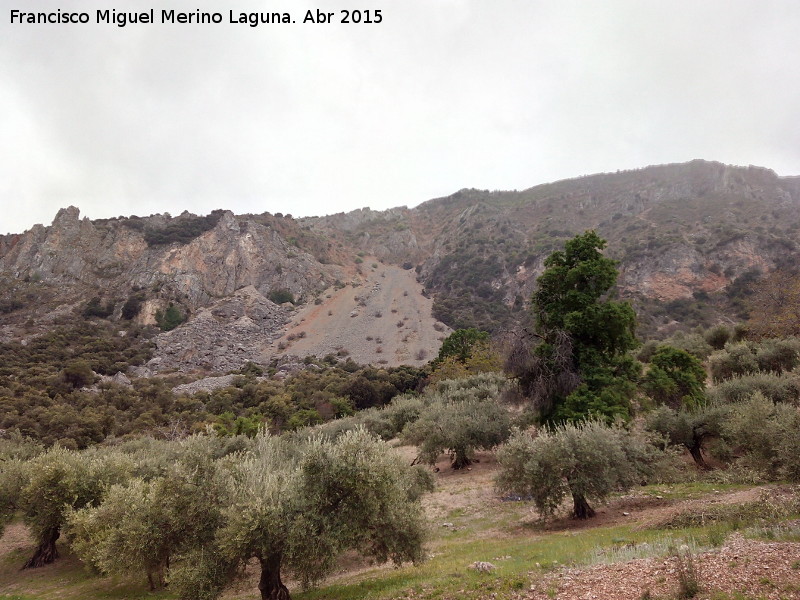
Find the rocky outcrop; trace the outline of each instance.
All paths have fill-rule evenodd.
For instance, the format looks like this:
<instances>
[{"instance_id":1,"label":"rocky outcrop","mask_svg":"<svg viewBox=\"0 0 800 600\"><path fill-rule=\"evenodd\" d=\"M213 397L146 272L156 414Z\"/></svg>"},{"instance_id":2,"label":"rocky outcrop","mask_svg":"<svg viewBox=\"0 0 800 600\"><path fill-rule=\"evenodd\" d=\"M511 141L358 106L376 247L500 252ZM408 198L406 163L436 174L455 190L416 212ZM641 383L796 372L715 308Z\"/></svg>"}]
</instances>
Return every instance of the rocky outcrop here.
<instances>
[{"instance_id":1,"label":"rocky outcrop","mask_svg":"<svg viewBox=\"0 0 800 600\"><path fill-rule=\"evenodd\" d=\"M209 393L219 389L233 385L237 375L230 374L225 376L206 377L190 383L178 385L171 389L177 395L193 395L200 392Z\"/></svg>"},{"instance_id":2,"label":"rocky outcrop","mask_svg":"<svg viewBox=\"0 0 800 600\"><path fill-rule=\"evenodd\" d=\"M252 286L237 291L229 298L222 299L202 309L187 323L176 329L155 336L156 348L153 358L145 365L153 373L171 370L225 373L239 368L247 362L266 365L269 361L268 347L281 333L293 309L276 305L261 294Z\"/></svg>"},{"instance_id":3,"label":"rocky outcrop","mask_svg":"<svg viewBox=\"0 0 800 600\"><path fill-rule=\"evenodd\" d=\"M38 225L0 247L0 272L16 278L37 278L69 287L84 286L96 293L123 296L131 289L151 290L167 288L170 299L178 299L191 310L206 306L212 299L228 296L245 286L252 286L265 295L276 289L287 289L300 300L344 277L342 269L334 265L324 265L273 229L253 220L238 219L229 211L223 213L214 227L187 243L149 245L141 230L130 226L129 220L118 219L94 223L86 218L80 219L77 207L70 207L59 211L50 227ZM158 216L136 221L154 228L192 216L183 215L173 220Z\"/></svg>"}]
</instances>

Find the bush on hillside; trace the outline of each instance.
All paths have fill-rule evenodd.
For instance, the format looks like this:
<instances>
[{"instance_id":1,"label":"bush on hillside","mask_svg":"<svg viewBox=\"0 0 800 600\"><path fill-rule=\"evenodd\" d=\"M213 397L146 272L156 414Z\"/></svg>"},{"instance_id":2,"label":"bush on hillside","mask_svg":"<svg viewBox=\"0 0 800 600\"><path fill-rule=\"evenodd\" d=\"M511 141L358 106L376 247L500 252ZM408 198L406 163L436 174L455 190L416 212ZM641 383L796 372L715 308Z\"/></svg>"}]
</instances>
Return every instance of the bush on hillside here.
<instances>
[{"instance_id":1,"label":"bush on hillside","mask_svg":"<svg viewBox=\"0 0 800 600\"><path fill-rule=\"evenodd\" d=\"M719 383L708 391L709 398L714 402L721 402L728 403L744 401L751 397L754 393L759 392L774 402L783 402L795 405L800 405L800 374L791 372L779 374L771 373L758 373L729 378Z\"/></svg>"},{"instance_id":2,"label":"bush on hillside","mask_svg":"<svg viewBox=\"0 0 800 600\"><path fill-rule=\"evenodd\" d=\"M285 288L271 290L268 296L269 300L276 304L290 303L294 304L295 300L294 296L291 291Z\"/></svg>"},{"instance_id":3,"label":"bush on hillside","mask_svg":"<svg viewBox=\"0 0 800 600\"><path fill-rule=\"evenodd\" d=\"M737 462L748 468L758 470L769 480L786 479L795 482L800 481L800 415L796 408L783 403L776 403L757 392L750 399L732 406L729 418L723 423L723 436L728 444L741 455Z\"/></svg>"}]
</instances>

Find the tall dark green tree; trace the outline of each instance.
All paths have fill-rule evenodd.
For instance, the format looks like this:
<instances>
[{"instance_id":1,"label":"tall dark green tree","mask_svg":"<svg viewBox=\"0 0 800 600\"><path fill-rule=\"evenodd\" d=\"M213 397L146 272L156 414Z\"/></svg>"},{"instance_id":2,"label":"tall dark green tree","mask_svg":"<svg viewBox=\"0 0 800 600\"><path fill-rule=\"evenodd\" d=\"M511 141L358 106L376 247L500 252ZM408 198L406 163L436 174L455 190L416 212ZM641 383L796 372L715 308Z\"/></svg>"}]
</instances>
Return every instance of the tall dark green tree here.
<instances>
[{"instance_id":1,"label":"tall dark green tree","mask_svg":"<svg viewBox=\"0 0 800 600\"><path fill-rule=\"evenodd\" d=\"M651 366L644 379L643 386L646 393L658 403L667 405L675 409L685 408L692 409L697 407L705 402L705 385L706 373L700 360L684 350L668 346L662 346L654 354L650 361Z\"/></svg>"},{"instance_id":2,"label":"tall dark green tree","mask_svg":"<svg viewBox=\"0 0 800 600\"><path fill-rule=\"evenodd\" d=\"M462 363L468 361L476 344L489 341L489 333L475 328L468 328L466 329L458 329L448 336L443 342L436 360L438 362L443 362L448 356L453 356Z\"/></svg>"},{"instance_id":3,"label":"tall dark green tree","mask_svg":"<svg viewBox=\"0 0 800 600\"><path fill-rule=\"evenodd\" d=\"M617 262L601 254L606 242L593 231L588 231L566 242L564 250L554 252L545 260L545 272L537 279L538 287L532 297L533 328L512 349L507 366L518 379L525 394L533 400L542 420L548 422L578 421L591 417L612 421L618 417L627 418L640 367L627 353L637 345L635 334L635 313L629 303L610 299L618 275Z\"/></svg>"}]
</instances>

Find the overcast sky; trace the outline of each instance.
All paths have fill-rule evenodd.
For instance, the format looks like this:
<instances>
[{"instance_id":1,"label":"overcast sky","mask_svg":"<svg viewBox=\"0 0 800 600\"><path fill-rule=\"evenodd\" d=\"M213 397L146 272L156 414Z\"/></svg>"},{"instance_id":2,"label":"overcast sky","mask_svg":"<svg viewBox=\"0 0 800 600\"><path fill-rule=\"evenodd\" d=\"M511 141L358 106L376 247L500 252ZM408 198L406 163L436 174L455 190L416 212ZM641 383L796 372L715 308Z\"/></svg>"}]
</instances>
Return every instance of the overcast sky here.
<instances>
[{"instance_id":1,"label":"overcast sky","mask_svg":"<svg viewBox=\"0 0 800 600\"><path fill-rule=\"evenodd\" d=\"M201 214L220 207L238 212L283 212L299 216L327 214L364 207L409 206L465 188L515 189L586 174L701 158L733 164L766 166L783 175L800 175L800 2L751 0L361 0L180 0L61 0L0 0L0 233L21 232L38 222L49 224L59 207L74 204L89 218L189 211ZM113 5L119 10L155 9L157 23L143 26L10 24L10 11L35 9L95 12ZM302 24L306 9L338 10L358 7L382 10L382 24ZM160 9L219 11L224 19L220 25L160 25ZM238 12L288 11L298 23L251 26L228 23L228 9Z\"/></svg>"}]
</instances>

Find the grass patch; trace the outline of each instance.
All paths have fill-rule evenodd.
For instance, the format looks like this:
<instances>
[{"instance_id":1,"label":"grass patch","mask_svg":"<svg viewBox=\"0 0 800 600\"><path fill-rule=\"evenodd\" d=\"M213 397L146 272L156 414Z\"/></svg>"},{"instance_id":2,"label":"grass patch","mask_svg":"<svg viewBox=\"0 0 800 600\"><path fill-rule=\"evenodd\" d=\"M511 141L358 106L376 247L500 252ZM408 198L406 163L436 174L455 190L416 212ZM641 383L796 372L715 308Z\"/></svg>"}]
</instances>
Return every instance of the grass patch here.
<instances>
[{"instance_id":1,"label":"grass patch","mask_svg":"<svg viewBox=\"0 0 800 600\"><path fill-rule=\"evenodd\" d=\"M696 499L709 496L711 494L736 491L751 488L753 485L730 483L722 483L698 480L689 482L669 484L670 485L651 485L645 486L640 489L640 493L647 496L654 497L660 497L667 500L685 500Z\"/></svg>"},{"instance_id":2,"label":"grass patch","mask_svg":"<svg viewBox=\"0 0 800 600\"><path fill-rule=\"evenodd\" d=\"M671 529L693 527L700 527L716 524L728 524L734 530L750 525L759 524L767 524L787 519L800 513L800 498L795 494L777 494L773 491L764 491L760 495L759 500L741 503L707 505L691 508L676 514L659 523L656 527L662 529Z\"/></svg>"},{"instance_id":3,"label":"grass patch","mask_svg":"<svg viewBox=\"0 0 800 600\"><path fill-rule=\"evenodd\" d=\"M294 595L297 600L343 600L400 598L412 593L415 599L430 600L438 598L481 599L490 595L500 600L515 597L519 591L528 587L532 580L564 566L575 566L618 561L649 556L666 556L675 545L689 544L692 549L699 549L697 530L675 531L666 534L654 530L634 531L632 526L626 525L540 535L468 540L446 538L432 544L433 558L418 566L405 566L395 570L378 569L362 574L359 581L332 585ZM478 573L468 568L475 561L491 562L496 568L492 573Z\"/></svg>"}]
</instances>

